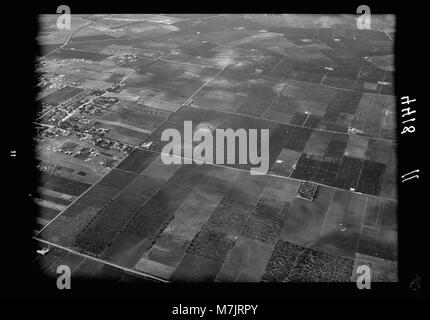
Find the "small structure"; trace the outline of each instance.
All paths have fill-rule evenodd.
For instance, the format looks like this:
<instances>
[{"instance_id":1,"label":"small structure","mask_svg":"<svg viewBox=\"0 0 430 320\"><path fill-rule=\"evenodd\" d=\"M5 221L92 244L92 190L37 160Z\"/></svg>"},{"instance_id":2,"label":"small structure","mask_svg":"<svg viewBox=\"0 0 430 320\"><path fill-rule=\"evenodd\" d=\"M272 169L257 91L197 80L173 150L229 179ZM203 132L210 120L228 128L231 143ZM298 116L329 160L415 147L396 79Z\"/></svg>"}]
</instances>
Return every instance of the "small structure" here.
<instances>
[{"instance_id":1,"label":"small structure","mask_svg":"<svg viewBox=\"0 0 430 320\"><path fill-rule=\"evenodd\" d=\"M38 250L36 252L41 255L44 255L50 251L49 247L45 247L45 248Z\"/></svg>"},{"instance_id":2,"label":"small structure","mask_svg":"<svg viewBox=\"0 0 430 320\"><path fill-rule=\"evenodd\" d=\"M315 198L318 188L318 184L307 181L303 182L302 182L297 191L296 196L296 197L307 200L311 201Z\"/></svg>"},{"instance_id":3,"label":"small structure","mask_svg":"<svg viewBox=\"0 0 430 320\"><path fill-rule=\"evenodd\" d=\"M365 133L361 130L355 129L357 128L349 127L348 130L348 134L353 134L353 135L358 134L362 134Z\"/></svg>"},{"instance_id":4,"label":"small structure","mask_svg":"<svg viewBox=\"0 0 430 320\"><path fill-rule=\"evenodd\" d=\"M147 149L149 149L153 143L151 140L150 142L146 142L142 143L141 147Z\"/></svg>"}]
</instances>

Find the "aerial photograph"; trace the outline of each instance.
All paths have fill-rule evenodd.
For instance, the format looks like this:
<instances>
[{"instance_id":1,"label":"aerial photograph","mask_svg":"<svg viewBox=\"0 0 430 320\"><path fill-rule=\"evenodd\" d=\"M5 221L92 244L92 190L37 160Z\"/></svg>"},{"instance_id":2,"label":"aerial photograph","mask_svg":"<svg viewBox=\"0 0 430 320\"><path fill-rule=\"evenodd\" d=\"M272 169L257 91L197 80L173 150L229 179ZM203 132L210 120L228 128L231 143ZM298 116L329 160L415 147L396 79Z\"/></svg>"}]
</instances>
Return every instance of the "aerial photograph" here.
<instances>
[{"instance_id":1,"label":"aerial photograph","mask_svg":"<svg viewBox=\"0 0 430 320\"><path fill-rule=\"evenodd\" d=\"M372 15L371 28L358 28L357 15L295 14L167 14L71 14L70 25L59 29L58 14L39 15L38 52L35 63L38 85L35 149L40 181L32 198L38 209L34 216L33 240L37 247L32 263L47 277L58 278L58 266L69 266L72 279L107 280L117 283L150 282L236 283L251 282L357 282L359 267L366 266L371 270L372 282L398 282L397 183L397 159L396 98L394 90L394 63L395 15Z\"/></svg>"}]
</instances>

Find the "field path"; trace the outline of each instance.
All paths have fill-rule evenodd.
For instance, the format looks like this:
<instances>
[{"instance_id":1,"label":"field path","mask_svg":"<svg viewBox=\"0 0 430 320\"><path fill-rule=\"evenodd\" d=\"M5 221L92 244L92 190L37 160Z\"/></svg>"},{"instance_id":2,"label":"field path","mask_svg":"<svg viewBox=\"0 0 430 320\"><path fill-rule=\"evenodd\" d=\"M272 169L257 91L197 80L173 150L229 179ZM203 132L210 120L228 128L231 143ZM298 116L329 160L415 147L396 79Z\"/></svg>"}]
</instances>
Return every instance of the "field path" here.
<instances>
[{"instance_id":1,"label":"field path","mask_svg":"<svg viewBox=\"0 0 430 320\"><path fill-rule=\"evenodd\" d=\"M152 131L137 127L124 123L120 122L105 120L99 119L96 121L104 123L109 125L118 126L129 129L135 131L147 134L150 134Z\"/></svg>"}]
</instances>

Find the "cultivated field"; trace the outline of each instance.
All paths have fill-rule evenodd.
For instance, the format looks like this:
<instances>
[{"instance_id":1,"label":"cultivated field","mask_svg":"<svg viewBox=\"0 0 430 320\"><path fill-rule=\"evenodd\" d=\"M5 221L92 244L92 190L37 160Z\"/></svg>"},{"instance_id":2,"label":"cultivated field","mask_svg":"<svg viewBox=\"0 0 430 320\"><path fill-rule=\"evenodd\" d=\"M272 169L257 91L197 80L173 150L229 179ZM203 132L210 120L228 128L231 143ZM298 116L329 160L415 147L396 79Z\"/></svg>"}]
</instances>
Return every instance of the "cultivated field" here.
<instances>
[{"instance_id":1,"label":"cultivated field","mask_svg":"<svg viewBox=\"0 0 430 320\"><path fill-rule=\"evenodd\" d=\"M137 280L114 266L164 281L191 282L237 282L356 281L356 266L367 263L375 274L373 281L397 281L397 203L396 180L397 171L393 51L393 18L379 15L371 30L357 30L353 16L293 15L223 15L100 15L75 17L76 25L72 34L58 33L48 15L41 17L42 31L39 37L43 58L38 70L49 82L41 88L41 100L55 107L67 119L59 122L55 119L44 126L63 128L48 138L39 139L39 159L44 167L39 195L34 198L40 209L36 238L71 251L55 248L47 256L39 257L41 269L49 275L59 263L71 263L74 274L92 278L105 277L119 281ZM160 153L167 142L160 139L164 129L175 128L184 136L184 121L192 121L193 128L224 129L269 129L269 172L264 175L250 175L251 164L234 164L163 164ZM302 181L311 181L319 185L313 201L297 197L297 191ZM140 147L142 142L153 142L148 151ZM192 145L181 144L182 157Z\"/></svg>"}]
</instances>

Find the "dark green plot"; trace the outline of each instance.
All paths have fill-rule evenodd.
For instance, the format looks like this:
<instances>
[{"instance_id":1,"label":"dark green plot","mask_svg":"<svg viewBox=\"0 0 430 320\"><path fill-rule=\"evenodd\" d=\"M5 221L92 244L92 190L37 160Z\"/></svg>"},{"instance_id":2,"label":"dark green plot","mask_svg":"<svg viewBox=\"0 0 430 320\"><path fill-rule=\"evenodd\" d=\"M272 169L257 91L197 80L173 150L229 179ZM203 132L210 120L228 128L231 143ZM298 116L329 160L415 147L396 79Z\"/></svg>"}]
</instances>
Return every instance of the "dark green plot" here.
<instances>
[{"instance_id":1,"label":"dark green plot","mask_svg":"<svg viewBox=\"0 0 430 320\"><path fill-rule=\"evenodd\" d=\"M273 252L266 269L262 279L263 282L281 282L288 281L288 277L292 272L295 266L295 261L298 255L303 249L302 247L286 241L279 240L276 244Z\"/></svg>"},{"instance_id":2,"label":"dark green plot","mask_svg":"<svg viewBox=\"0 0 430 320\"><path fill-rule=\"evenodd\" d=\"M255 205L264 189L269 178L267 175L257 175L253 176L246 172L242 172L238 177L233 185L226 195L225 197L235 201L247 203L251 205Z\"/></svg>"},{"instance_id":3,"label":"dark green plot","mask_svg":"<svg viewBox=\"0 0 430 320\"><path fill-rule=\"evenodd\" d=\"M326 157L341 158L344 154L347 144L347 139L344 140L346 141L331 140L328 145L326 151L324 155Z\"/></svg>"},{"instance_id":4,"label":"dark green plot","mask_svg":"<svg viewBox=\"0 0 430 320\"><path fill-rule=\"evenodd\" d=\"M256 210L255 207L246 203L232 200L224 198L210 217L206 225L209 229L234 236L238 236L240 235L251 239L255 239L259 233L261 226L253 213Z\"/></svg>"},{"instance_id":5,"label":"dark green plot","mask_svg":"<svg viewBox=\"0 0 430 320\"><path fill-rule=\"evenodd\" d=\"M132 268L138 261L141 257L144 252L150 247L152 243L152 239L148 240L135 235L131 234L127 232L121 232L110 247L103 253L102 258L106 260L125 267Z\"/></svg>"},{"instance_id":6,"label":"dark green plot","mask_svg":"<svg viewBox=\"0 0 430 320\"><path fill-rule=\"evenodd\" d=\"M281 229L283 225L287 218L287 215L282 211L284 203L283 202L272 199L261 197L258 202L256 206L256 210L252 212L257 219L259 224L261 225L259 234L258 234L256 239L264 243L274 244L280 235Z\"/></svg>"},{"instance_id":7,"label":"dark green plot","mask_svg":"<svg viewBox=\"0 0 430 320\"><path fill-rule=\"evenodd\" d=\"M98 256L113 242L118 234L127 223L134 215L136 211L140 208L144 200L134 198L121 194L117 197L105 207L101 211L82 232L78 234L75 241L75 245L90 254Z\"/></svg>"},{"instance_id":8,"label":"dark green plot","mask_svg":"<svg viewBox=\"0 0 430 320\"><path fill-rule=\"evenodd\" d=\"M174 272L171 278L171 282L213 282L215 279L221 267L222 263L209 259L191 254L186 254L179 265Z\"/></svg>"},{"instance_id":9,"label":"dark green plot","mask_svg":"<svg viewBox=\"0 0 430 320\"><path fill-rule=\"evenodd\" d=\"M368 157L370 161L372 161L377 162L382 164L386 164L389 162L390 156L395 150L395 145L387 141L383 140L379 140L370 138L369 141L368 147L366 151L366 157Z\"/></svg>"},{"instance_id":10,"label":"dark green plot","mask_svg":"<svg viewBox=\"0 0 430 320\"><path fill-rule=\"evenodd\" d=\"M381 218L381 214L383 206L383 201L377 198L372 197L368 197L366 210L363 221L363 225L376 228L380 226Z\"/></svg>"},{"instance_id":11,"label":"dark green plot","mask_svg":"<svg viewBox=\"0 0 430 320\"><path fill-rule=\"evenodd\" d=\"M313 131L314 130L308 128L290 127L289 132L286 138L286 141L284 145L284 148L292 150L299 152L302 152L306 144L308 139L312 133Z\"/></svg>"},{"instance_id":12,"label":"dark green plot","mask_svg":"<svg viewBox=\"0 0 430 320\"><path fill-rule=\"evenodd\" d=\"M361 169L363 164L363 160L349 157L345 156L342 161L340 169L336 179L336 187L344 189L356 188L359 180L360 174Z\"/></svg>"},{"instance_id":13,"label":"dark green plot","mask_svg":"<svg viewBox=\"0 0 430 320\"><path fill-rule=\"evenodd\" d=\"M147 255L147 257L149 260L157 262L167 266L176 267L181 260L189 243L189 241L173 234L168 232L163 232L160 236L150 250Z\"/></svg>"},{"instance_id":14,"label":"dark green plot","mask_svg":"<svg viewBox=\"0 0 430 320\"><path fill-rule=\"evenodd\" d=\"M330 99L327 109L326 114L324 117L328 120L336 121L337 119L335 116L334 118L327 116L333 114L333 116L342 113L355 114L359 104L362 94L359 92L347 91L339 90L335 95L335 96Z\"/></svg>"},{"instance_id":15,"label":"dark green plot","mask_svg":"<svg viewBox=\"0 0 430 320\"><path fill-rule=\"evenodd\" d=\"M136 198L143 199L143 200L151 198L154 194L160 190L166 181L142 175L140 175L134 180L122 191L125 195Z\"/></svg>"},{"instance_id":16,"label":"dark green plot","mask_svg":"<svg viewBox=\"0 0 430 320\"><path fill-rule=\"evenodd\" d=\"M85 183L48 173L43 173L40 185L47 189L70 195L79 196L92 185Z\"/></svg>"},{"instance_id":17,"label":"dark green plot","mask_svg":"<svg viewBox=\"0 0 430 320\"><path fill-rule=\"evenodd\" d=\"M273 102L270 107L270 109L276 111L290 114L294 114L299 107L299 104L296 99L293 98L288 96L280 95L280 96L276 98Z\"/></svg>"},{"instance_id":18,"label":"dark green plot","mask_svg":"<svg viewBox=\"0 0 430 320\"><path fill-rule=\"evenodd\" d=\"M275 99L277 95L276 92L271 87L275 84L274 83L267 81L260 81L251 84L248 93L249 98L257 99L260 101L264 101L269 104Z\"/></svg>"},{"instance_id":19,"label":"dark green plot","mask_svg":"<svg viewBox=\"0 0 430 320\"><path fill-rule=\"evenodd\" d=\"M360 177L357 188L357 191L368 194L378 195L380 193L381 185L381 177L385 171L386 165L372 161L364 160L362 171Z\"/></svg>"},{"instance_id":20,"label":"dark green plot","mask_svg":"<svg viewBox=\"0 0 430 320\"><path fill-rule=\"evenodd\" d=\"M54 106L60 104L65 101L82 92L85 89L67 86L66 86L63 88L58 90L51 93L43 98L43 102L47 104L54 105Z\"/></svg>"},{"instance_id":21,"label":"dark green plot","mask_svg":"<svg viewBox=\"0 0 430 320\"><path fill-rule=\"evenodd\" d=\"M383 205L381 221L381 227L391 230L397 230L397 203L394 201L389 201L387 200Z\"/></svg>"},{"instance_id":22,"label":"dark green plot","mask_svg":"<svg viewBox=\"0 0 430 320\"><path fill-rule=\"evenodd\" d=\"M354 260L314 250L306 247L297 257L295 263L295 267L289 276L288 274L288 281L299 282L349 282L351 274L353 271Z\"/></svg>"},{"instance_id":23,"label":"dark green plot","mask_svg":"<svg viewBox=\"0 0 430 320\"><path fill-rule=\"evenodd\" d=\"M152 237L162 231L162 227L169 221L172 219L172 215L192 191L192 189L187 187L177 185L172 183L168 183L137 211L136 214L129 223L125 230L130 233L140 236L144 238L148 237Z\"/></svg>"},{"instance_id":24,"label":"dark green plot","mask_svg":"<svg viewBox=\"0 0 430 320\"><path fill-rule=\"evenodd\" d=\"M260 117L270 105L271 101L269 100L265 101L255 98L248 98L247 100L243 102L239 108L235 111L236 113L248 115L258 117Z\"/></svg>"},{"instance_id":25,"label":"dark green plot","mask_svg":"<svg viewBox=\"0 0 430 320\"><path fill-rule=\"evenodd\" d=\"M139 174L157 157L157 154L149 151L139 150L141 149L135 149L130 155L117 166L117 168L122 170Z\"/></svg>"},{"instance_id":26,"label":"dark green plot","mask_svg":"<svg viewBox=\"0 0 430 320\"><path fill-rule=\"evenodd\" d=\"M110 187L99 184L95 184L89 191L85 193L85 197L86 196L94 198L98 198L102 199L111 200L121 192L121 190L117 188Z\"/></svg>"},{"instance_id":27,"label":"dark green plot","mask_svg":"<svg viewBox=\"0 0 430 320\"><path fill-rule=\"evenodd\" d=\"M74 205L88 207L92 207L100 209L104 208L112 199L113 198L108 199L110 198L105 199L88 196L89 195L85 194L79 198L74 204Z\"/></svg>"},{"instance_id":28,"label":"dark green plot","mask_svg":"<svg viewBox=\"0 0 430 320\"><path fill-rule=\"evenodd\" d=\"M226 258L229 252L233 246L235 242L234 236L228 236L227 234L211 230L207 227L203 227L199 233L197 233L193 240L192 239L187 249L187 252L196 255L208 258L222 263Z\"/></svg>"},{"instance_id":29,"label":"dark green plot","mask_svg":"<svg viewBox=\"0 0 430 320\"><path fill-rule=\"evenodd\" d=\"M137 174L125 171L121 169L114 168L104 177L99 182L100 185L118 189L122 189L138 176L137 175Z\"/></svg>"}]
</instances>

